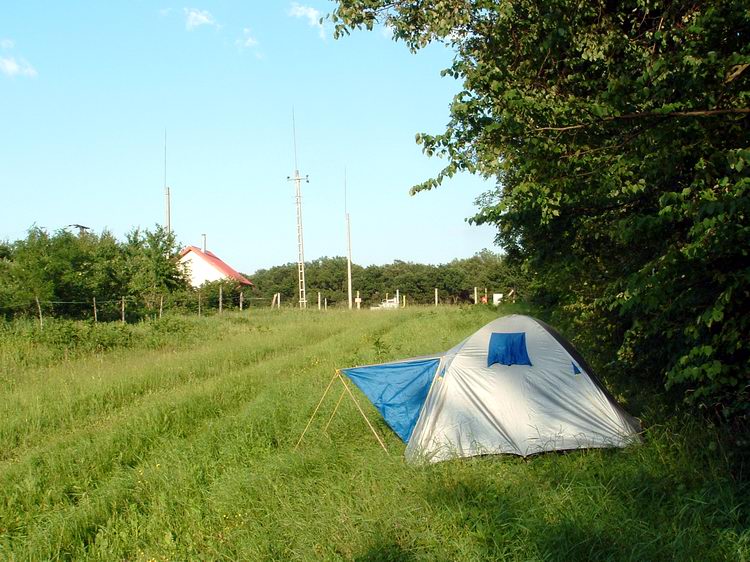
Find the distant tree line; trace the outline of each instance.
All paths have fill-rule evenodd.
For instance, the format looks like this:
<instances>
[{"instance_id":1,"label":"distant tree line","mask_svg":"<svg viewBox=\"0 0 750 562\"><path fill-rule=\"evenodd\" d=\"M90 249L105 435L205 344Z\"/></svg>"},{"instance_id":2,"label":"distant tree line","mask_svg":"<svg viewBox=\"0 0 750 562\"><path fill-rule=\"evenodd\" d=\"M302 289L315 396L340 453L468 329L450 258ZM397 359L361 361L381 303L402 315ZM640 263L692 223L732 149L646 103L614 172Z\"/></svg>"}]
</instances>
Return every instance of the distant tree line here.
<instances>
[{"instance_id":1,"label":"distant tree line","mask_svg":"<svg viewBox=\"0 0 750 562\"><path fill-rule=\"evenodd\" d=\"M434 289L438 288L440 303L455 304L473 302L474 287L478 287L481 297L486 287L490 295L494 292L508 293L512 288L520 295L525 293L528 282L526 275L518 268L509 265L502 256L486 249L469 258L457 259L445 264L433 265L408 262L397 260L390 264L366 266L352 264L352 282L354 295L359 290L363 306L379 304L388 295L392 298L397 290L407 297L407 303L418 304L430 304L434 302ZM305 264L307 299L310 306L317 306L317 292L327 299L329 306L347 304L347 261L345 257L324 257ZM298 301L298 282L297 263L295 262L257 271L249 276L257 287L256 295L270 299L274 293L281 292L282 302Z\"/></svg>"}]
</instances>

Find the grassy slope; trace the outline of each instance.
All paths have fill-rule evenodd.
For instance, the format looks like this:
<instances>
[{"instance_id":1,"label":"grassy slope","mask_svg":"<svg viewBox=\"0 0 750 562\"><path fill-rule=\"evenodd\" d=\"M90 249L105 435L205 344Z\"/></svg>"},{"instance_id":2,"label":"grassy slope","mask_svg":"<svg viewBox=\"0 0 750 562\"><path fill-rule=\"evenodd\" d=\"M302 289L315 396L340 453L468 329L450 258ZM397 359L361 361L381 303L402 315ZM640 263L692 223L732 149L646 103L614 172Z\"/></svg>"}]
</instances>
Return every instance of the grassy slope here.
<instances>
[{"instance_id":1,"label":"grassy slope","mask_svg":"<svg viewBox=\"0 0 750 562\"><path fill-rule=\"evenodd\" d=\"M0 345L3 383L0 394L0 559L246 559L477 560L481 559L540 560L701 560L750 559L750 543L743 489L731 479L720 450L709 449L712 435L698 426L651 426L643 445L624 450L545 455L525 461L512 457L490 457L415 468L402 462L403 445L365 401L361 401L392 454L384 454L350 401L344 400L327 433L322 431L339 393L332 395L298 452L292 448L335 368L445 350L494 317L487 308L374 312L254 311L249 315L189 320L190 345L145 346L64 360L37 345L48 366L30 364L31 349L14 364L8 342Z\"/></svg>"}]
</instances>

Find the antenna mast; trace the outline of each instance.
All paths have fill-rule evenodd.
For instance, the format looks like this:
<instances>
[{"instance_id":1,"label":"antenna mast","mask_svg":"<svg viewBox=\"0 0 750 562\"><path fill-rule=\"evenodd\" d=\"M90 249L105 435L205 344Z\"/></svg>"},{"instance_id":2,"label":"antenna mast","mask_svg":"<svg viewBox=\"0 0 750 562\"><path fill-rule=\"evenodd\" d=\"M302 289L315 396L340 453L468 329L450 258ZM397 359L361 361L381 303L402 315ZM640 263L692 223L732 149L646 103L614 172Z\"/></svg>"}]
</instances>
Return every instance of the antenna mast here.
<instances>
[{"instance_id":1,"label":"antenna mast","mask_svg":"<svg viewBox=\"0 0 750 562\"><path fill-rule=\"evenodd\" d=\"M292 111L293 125L293 134L294 150L295 168L293 177L287 177L287 180L294 181L295 185L296 210L297 218L298 263L298 274L299 304L300 308L305 309L307 304L306 297L305 269L302 217L301 182L303 179L309 184L308 176L300 177L298 169L297 158L296 135L296 128L294 110Z\"/></svg>"},{"instance_id":2,"label":"antenna mast","mask_svg":"<svg viewBox=\"0 0 750 562\"><path fill-rule=\"evenodd\" d=\"M164 137L164 184L165 206L165 224L168 235L171 233L171 198L170 189L167 185L167 132L165 128Z\"/></svg>"},{"instance_id":3,"label":"antenna mast","mask_svg":"<svg viewBox=\"0 0 750 562\"><path fill-rule=\"evenodd\" d=\"M348 292L348 306L351 311L352 307L352 269L350 223L350 216L348 212L347 201L347 182L346 167L344 170L344 196L345 210L346 228L348 249L347 260L347 270Z\"/></svg>"}]
</instances>

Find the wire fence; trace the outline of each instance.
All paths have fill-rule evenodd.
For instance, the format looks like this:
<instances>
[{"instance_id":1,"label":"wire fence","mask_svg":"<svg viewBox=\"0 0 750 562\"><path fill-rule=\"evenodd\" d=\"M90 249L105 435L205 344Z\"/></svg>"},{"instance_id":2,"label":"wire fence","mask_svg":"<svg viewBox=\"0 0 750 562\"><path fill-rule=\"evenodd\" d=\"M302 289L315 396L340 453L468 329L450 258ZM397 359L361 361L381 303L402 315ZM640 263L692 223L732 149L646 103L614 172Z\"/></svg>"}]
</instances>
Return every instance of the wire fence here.
<instances>
[{"instance_id":1,"label":"wire fence","mask_svg":"<svg viewBox=\"0 0 750 562\"><path fill-rule=\"evenodd\" d=\"M31 301L5 303L6 316L36 316L42 326L45 318L65 318L89 320L96 322L109 322L113 321L132 322L148 318L161 318L164 314L171 313L210 315L230 311L249 311L250 309L270 306L270 299L265 297L247 296L243 293L225 295L220 291L218 295L196 293L170 293L139 296L128 295L117 298L99 298L68 300L41 299L37 296Z\"/></svg>"},{"instance_id":2,"label":"wire fence","mask_svg":"<svg viewBox=\"0 0 750 562\"><path fill-rule=\"evenodd\" d=\"M224 290L220 286L218 290L165 293L154 292L139 296L127 295L116 298L98 298L67 300L41 299L36 296L31 299L3 304L4 310L0 310L6 317L23 316L35 316L42 327L46 318L62 318L88 320L95 322L136 322L147 318L156 319L168 313L195 314L199 316L221 314L226 311L249 311L260 308L301 308L297 298L278 292L270 296L256 296L242 291ZM434 302L426 302L423 294L421 299L411 299L409 295L398 292L372 295L369 299L362 299L358 290L352 301L352 308L381 308L385 309L402 308L416 304L452 305L457 303L453 297L439 294L438 290L434 289ZM348 299L332 291L330 300L326 291L307 291L308 297L305 308L323 310L348 307ZM492 294L474 287L472 303L477 304L492 302ZM507 295L499 294L500 300L514 297L514 291ZM494 304L498 304L498 294L494 294Z\"/></svg>"}]
</instances>

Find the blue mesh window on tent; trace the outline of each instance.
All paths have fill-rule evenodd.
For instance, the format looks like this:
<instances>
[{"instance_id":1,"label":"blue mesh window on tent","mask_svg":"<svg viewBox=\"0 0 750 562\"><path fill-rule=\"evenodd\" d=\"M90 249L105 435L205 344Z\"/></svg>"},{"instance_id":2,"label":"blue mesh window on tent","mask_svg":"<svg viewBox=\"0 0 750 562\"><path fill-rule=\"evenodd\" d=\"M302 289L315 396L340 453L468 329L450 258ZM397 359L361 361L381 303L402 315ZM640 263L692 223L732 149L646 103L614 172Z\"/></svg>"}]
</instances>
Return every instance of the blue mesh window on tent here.
<instances>
[{"instance_id":1,"label":"blue mesh window on tent","mask_svg":"<svg viewBox=\"0 0 750 562\"><path fill-rule=\"evenodd\" d=\"M496 363L504 365L532 365L527 352L525 337L525 332L519 332L515 333L492 333L490 339L489 344L487 364L488 367Z\"/></svg>"}]
</instances>

